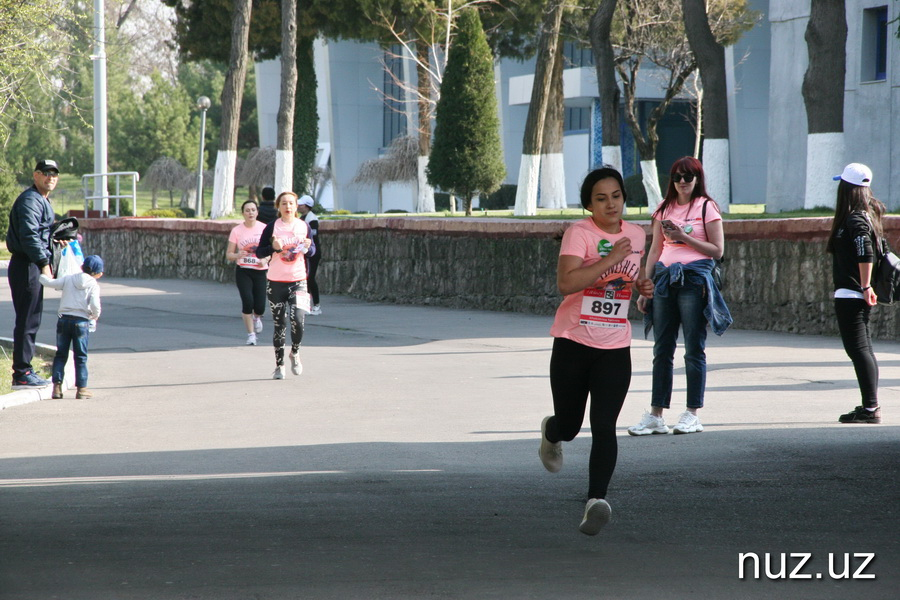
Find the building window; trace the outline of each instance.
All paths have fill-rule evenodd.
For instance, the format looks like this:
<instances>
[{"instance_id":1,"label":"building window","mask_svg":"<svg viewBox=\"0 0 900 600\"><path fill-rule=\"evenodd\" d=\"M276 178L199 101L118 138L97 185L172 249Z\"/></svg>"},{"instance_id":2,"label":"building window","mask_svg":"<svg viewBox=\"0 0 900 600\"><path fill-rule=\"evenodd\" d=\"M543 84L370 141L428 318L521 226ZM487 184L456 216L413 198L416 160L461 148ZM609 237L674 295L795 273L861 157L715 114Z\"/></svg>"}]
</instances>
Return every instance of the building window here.
<instances>
[{"instance_id":1,"label":"building window","mask_svg":"<svg viewBox=\"0 0 900 600\"><path fill-rule=\"evenodd\" d=\"M566 107L564 114L564 133L586 132L590 129L591 121L591 107Z\"/></svg>"},{"instance_id":2,"label":"building window","mask_svg":"<svg viewBox=\"0 0 900 600\"><path fill-rule=\"evenodd\" d=\"M402 56L403 48L399 45L393 45L384 55L384 61L385 67L383 77L384 102L383 113L383 147L388 147L394 139L406 135L407 127L407 119L403 100L405 92L399 82L403 81L403 61Z\"/></svg>"},{"instance_id":3,"label":"building window","mask_svg":"<svg viewBox=\"0 0 900 600\"><path fill-rule=\"evenodd\" d=\"M564 61L564 69L584 67L592 67L594 63L593 53L590 47L583 47L571 41L565 41L563 45Z\"/></svg>"},{"instance_id":4,"label":"building window","mask_svg":"<svg viewBox=\"0 0 900 600\"><path fill-rule=\"evenodd\" d=\"M862 30L861 65L861 81L883 81L887 79L888 26L887 6L866 9L863 11Z\"/></svg>"}]
</instances>

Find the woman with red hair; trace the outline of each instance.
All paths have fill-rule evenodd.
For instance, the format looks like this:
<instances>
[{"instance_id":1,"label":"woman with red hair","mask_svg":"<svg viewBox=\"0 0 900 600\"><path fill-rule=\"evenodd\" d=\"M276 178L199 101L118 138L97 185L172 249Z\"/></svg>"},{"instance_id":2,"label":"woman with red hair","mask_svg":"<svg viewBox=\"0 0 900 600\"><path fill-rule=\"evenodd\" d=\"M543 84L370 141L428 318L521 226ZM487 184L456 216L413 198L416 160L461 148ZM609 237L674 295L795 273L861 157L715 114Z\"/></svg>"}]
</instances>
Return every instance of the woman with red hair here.
<instances>
[{"instance_id":1,"label":"woman with red hair","mask_svg":"<svg viewBox=\"0 0 900 600\"><path fill-rule=\"evenodd\" d=\"M667 434L669 430L662 413L670 407L673 385L674 358L679 328L684 331L685 366L687 385L687 410L681 414L673 430L676 434L703 432L703 427L696 412L703 407L707 372L705 349L708 323L717 335L721 335L732 322L731 316L712 277L715 261L724 255L724 236L720 208L707 194L703 167L699 160L688 156L677 160L672 166L665 198L653 214L652 239L645 266L645 276L654 280L654 299L639 298L638 307L645 315L645 332L652 328L655 334L651 407L638 424L627 429L630 435Z\"/></svg>"}]
</instances>

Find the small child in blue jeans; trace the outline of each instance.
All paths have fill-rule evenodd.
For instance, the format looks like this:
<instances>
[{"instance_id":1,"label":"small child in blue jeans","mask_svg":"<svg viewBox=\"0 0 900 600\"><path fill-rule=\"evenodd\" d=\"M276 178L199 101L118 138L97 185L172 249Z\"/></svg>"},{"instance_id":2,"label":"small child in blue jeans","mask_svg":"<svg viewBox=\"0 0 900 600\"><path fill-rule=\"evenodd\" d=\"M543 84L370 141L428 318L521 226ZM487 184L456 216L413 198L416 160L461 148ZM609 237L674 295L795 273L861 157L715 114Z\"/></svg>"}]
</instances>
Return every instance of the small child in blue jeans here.
<instances>
[{"instance_id":1,"label":"small child in blue jeans","mask_svg":"<svg viewBox=\"0 0 900 600\"><path fill-rule=\"evenodd\" d=\"M52 370L52 399L63 399L62 385L70 344L74 355L77 393L75 399L89 399L93 395L87 387L88 376L87 359L89 334L95 327L95 322L99 318L101 310L99 285L96 281L103 275L104 265L102 258L97 255L88 255L84 260L81 273L75 273L56 279L41 274L40 281L45 287L62 290L57 325L57 352L54 358Z\"/></svg>"}]
</instances>

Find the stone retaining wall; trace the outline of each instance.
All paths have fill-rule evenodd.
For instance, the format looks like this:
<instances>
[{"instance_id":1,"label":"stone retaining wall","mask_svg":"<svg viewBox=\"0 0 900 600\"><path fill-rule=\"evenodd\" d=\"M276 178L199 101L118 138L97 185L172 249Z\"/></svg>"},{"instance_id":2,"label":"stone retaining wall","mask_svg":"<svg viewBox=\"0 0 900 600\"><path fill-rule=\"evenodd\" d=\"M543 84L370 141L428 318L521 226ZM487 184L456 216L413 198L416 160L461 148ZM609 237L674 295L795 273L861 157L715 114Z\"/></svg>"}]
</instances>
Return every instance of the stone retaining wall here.
<instances>
[{"instance_id":1,"label":"stone retaining wall","mask_svg":"<svg viewBox=\"0 0 900 600\"><path fill-rule=\"evenodd\" d=\"M323 256L318 278L322 294L344 294L371 301L546 314L551 315L560 301L554 277L561 236L571 221L533 221L476 218L434 219L404 217L321 221ZM737 328L809 334L837 334L831 298L831 258L823 251L830 227L830 218L770 219L725 222L727 287L724 293ZM127 218L81 220L85 252L103 255L109 276L135 278L193 278L223 282L233 281L233 264L224 260L228 234L237 221L207 221L168 219ZM873 334L879 338L896 339L900 333L899 304L891 307L875 307L872 319ZM900 217L887 218L888 235L894 247L900 246Z\"/></svg>"}]
</instances>

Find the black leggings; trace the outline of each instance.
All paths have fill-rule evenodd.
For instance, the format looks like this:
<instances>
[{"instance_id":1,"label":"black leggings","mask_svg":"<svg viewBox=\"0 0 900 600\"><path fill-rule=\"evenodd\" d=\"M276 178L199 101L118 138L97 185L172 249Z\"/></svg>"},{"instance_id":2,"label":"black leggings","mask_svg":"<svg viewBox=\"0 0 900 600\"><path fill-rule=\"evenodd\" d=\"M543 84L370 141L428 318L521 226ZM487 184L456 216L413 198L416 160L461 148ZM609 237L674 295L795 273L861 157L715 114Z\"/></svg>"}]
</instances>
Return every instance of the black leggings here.
<instances>
[{"instance_id":1,"label":"black leggings","mask_svg":"<svg viewBox=\"0 0 900 600\"><path fill-rule=\"evenodd\" d=\"M853 363L861 394L863 407L874 407L878 405L877 393L878 389L879 370L872 344L870 331L868 326L871 308L863 299L852 299L836 298L834 302L838 325L844 348Z\"/></svg>"},{"instance_id":2,"label":"black leggings","mask_svg":"<svg viewBox=\"0 0 900 600\"><path fill-rule=\"evenodd\" d=\"M275 350L276 366L282 366L284 362L284 350L287 322L290 321L291 331L291 353L296 354L299 350L304 331L305 312L297 306L297 296L301 293L306 293L306 280L293 282L268 281L268 297L273 319L273 343Z\"/></svg>"},{"instance_id":3,"label":"black leggings","mask_svg":"<svg viewBox=\"0 0 900 600\"><path fill-rule=\"evenodd\" d=\"M265 310L267 289L266 286L267 281L265 270L261 270L236 267L235 275L235 279L241 300L242 306L242 314L255 314L259 316L263 315Z\"/></svg>"},{"instance_id":4,"label":"black leggings","mask_svg":"<svg viewBox=\"0 0 900 600\"><path fill-rule=\"evenodd\" d=\"M316 274L321 257L318 252L308 259L308 276L307 281L308 285L308 289L311 295L313 305L319 305L320 303L319 288L316 279Z\"/></svg>"},{"instance_id":5,"label":"black leggings","mask_svg":"<svg viewBox=\"0 0 900 600\"><path fill-rule=\"evenodd\" d=\"M616 422L630 386L632 369L630 347L614 349L599 349L586 346L564 338L555 338L550 363L550 380L554 406L554 416L547 422L546 437L550 442L571 441L579 432L583 423L588 394L591 398L590 422L592 437L592 444L589 463L589 475L588 498L605 498L608 486L617 462Z\"/></svg>"}]
</instances>

